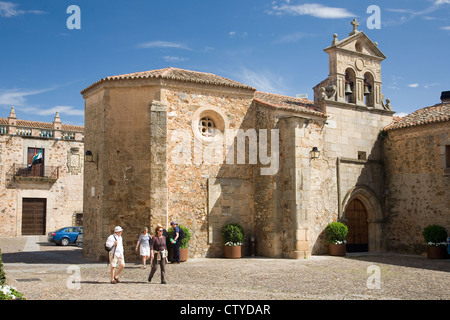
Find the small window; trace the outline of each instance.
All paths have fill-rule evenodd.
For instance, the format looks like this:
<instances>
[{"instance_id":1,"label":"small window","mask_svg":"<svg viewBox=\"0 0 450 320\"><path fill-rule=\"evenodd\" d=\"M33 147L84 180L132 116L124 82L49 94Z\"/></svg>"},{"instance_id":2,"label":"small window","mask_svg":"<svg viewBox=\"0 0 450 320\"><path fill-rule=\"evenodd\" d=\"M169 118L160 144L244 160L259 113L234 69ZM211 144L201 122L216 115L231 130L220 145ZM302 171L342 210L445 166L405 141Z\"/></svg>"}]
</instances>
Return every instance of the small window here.
<instances>
[{"instance_id":1,"label":"small window","mask_svg":"<svg viewBox=\"0 0 450 320\"><path fill-rule=\"evenodd\" d=\"M362 52L362 45L360 41L357 41L355 44L355 50L358 52Z\"/></svg>"},{"instance_id":2,"label":"small window","mask_svg":"<svg viewBox=\"0 0 450 320\"><path fill-rule=\"evenodd\" d=\"M445 154L446 164L446 168L450 168L450 145L446 145L445 148Z\"/></svg>"},{"instance_id":3,"label":"small window","mask_svg":"<svg viewBox=\"0 0 450 320\"><path fill-rule=\"evenodd\" d=\"M209 117L203 117L199 122L199 129L201 134L206 137L210 137L214 136L215 132L215 124L213 120Z\"/></svg>"},{"instance_id":4,"label":"small window","mask_svg":"<svg viewBox=\"0 0 450 320\"><path fill-rule=\"evenodd\" d=\"M366 153L367 152L362 151L358 151L358 160L367 160Z\"/></svg>"}]
</instances>

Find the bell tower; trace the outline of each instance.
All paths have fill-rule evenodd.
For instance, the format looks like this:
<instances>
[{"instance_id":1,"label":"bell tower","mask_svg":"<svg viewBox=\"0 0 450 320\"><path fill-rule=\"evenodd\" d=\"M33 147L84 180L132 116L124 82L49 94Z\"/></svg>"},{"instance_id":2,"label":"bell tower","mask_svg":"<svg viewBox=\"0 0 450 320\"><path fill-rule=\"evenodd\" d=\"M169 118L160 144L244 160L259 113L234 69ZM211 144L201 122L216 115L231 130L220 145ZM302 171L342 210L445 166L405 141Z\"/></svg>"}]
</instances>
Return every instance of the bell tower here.
<instances>
[{"instance_id":1,"label":"bell tower","mask_svg":"<svg viewBox=\"0 0 450 320\"><path fill-rule=\"evenodd\" d=\"M329 55L329 77L320 83L314 88L315 98L316 102L323 100L328 100L370 109L381 109L390 110L389 100L384 105L383 98L381 89L382 85L381 76L381 62L386 58L382 52L378 49L377 43L372 42L362 31L357 30L359 24L355 18L351 23L353 28L348 37L339 41L337 34L334 34L332 44L323 50Z\"/></svg>"}]
</instances>

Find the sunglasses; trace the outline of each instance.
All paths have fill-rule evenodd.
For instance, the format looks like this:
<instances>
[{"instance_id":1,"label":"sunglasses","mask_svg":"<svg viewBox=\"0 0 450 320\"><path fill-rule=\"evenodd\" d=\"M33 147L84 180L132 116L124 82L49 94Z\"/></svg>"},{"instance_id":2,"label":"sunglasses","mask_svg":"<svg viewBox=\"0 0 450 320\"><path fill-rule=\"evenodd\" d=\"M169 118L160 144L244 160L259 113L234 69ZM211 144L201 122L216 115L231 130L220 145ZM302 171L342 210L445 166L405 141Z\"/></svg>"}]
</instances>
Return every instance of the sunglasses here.
<instances>
[{"instance_id":1,"label":"sunglasses","mask_svg":"<svg viewBox=\"0 0 450 320\"><path fill-rule=\"evenodd\" d=\"M156 231L160 232L158 231L162 232L164 230L160 229Z\"/></svg>"}]
</instances>

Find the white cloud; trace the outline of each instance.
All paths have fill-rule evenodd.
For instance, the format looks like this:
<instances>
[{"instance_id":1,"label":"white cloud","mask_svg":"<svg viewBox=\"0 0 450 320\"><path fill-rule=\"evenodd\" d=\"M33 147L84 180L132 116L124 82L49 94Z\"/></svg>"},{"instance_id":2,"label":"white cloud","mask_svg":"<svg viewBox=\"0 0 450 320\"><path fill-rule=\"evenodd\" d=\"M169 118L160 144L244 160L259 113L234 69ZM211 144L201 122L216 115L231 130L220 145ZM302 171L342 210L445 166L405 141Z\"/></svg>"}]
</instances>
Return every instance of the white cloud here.
<instances>
[{"instance_id":1,"label":"white cloud","mask_svg":"<svg viewBox=\"0 0 450 320\"><path fill-rule=\"evenodd\" d=\"M12 3L13 2L8 2L0 1L0 17L4 17L9 18L25 14L45 14L45 12L40 10L17 10L18 4Z\"/></svg>"},{"instance_id":2,"label":"white cloud","mask_svg":"<svg viewBox=\"0 0 450 320\"><path fill-rule=\"evenodd\" d=\"M84 110L75 109L74 107L70 106L57 106L50 108L46 109L34 108L35 107L29 108L25 108L30 112L39 115L43 116L48 115L53 115L57 113L55 112L59 112L60 114L64 114L72 116L84 116Z\"/></svg>"},{"instance_id":3,"label":"white cloud","mask_svg":"<svg viewBox=\"0 0 450 320\"><path fill-rule=\"evenodd\" d=\"M320 4L316 4L312 3L313 4L289 5L283 5L279 6L275 5L271 8L275 11L269 13L280 15L287 14L294 15L308 15L319 18L330 19L356 17L357 16L344 8L330 7L324 6Z\"/></svg>"},{"instance_id":4,"label":"white cloud","mask_svg":"<svg viewBox=\"0 0 450 320\"><path fill-rule=\"evenodd\" d=\"M32 90L7 89L0 89L0 105L19 106L24 106L26 102L26 97L32 95L34 95L50 91L56 89L54 88L48 88L50 89Z\"/></svg>"},{"instance_id":5,"label":"white cloud","mask_svg":"<svg viewBox=\"0 0 450 320\"><path fill-rule=\"evenodd\" d=\"M183 62L189 60L188 58L175 56L164 56L163 59L167 62Z\"/></svg>"},{"instance_id":6,"label":"white cloud","mask_svg":"<svg viewBox=\"0 0 450 320\"><path fill-rule=\"evenodd\" d=\"M137 46L140 48L173 48L178 49L191 50L190 48L182 44L173 42L163 41L150 41L148 42L141 43Z\"/></svg>"},{"instance_id":7,"label":"white cloud","mask_svg":"<svg viewBox=\"0 0 450 320\"><path fill-rule=\"evenodd\" d=\"M411 88L415 88L419 87L419 84L418 83L412 83L414 84L410 84L407 86Z\"/></svg>"},{"instance_id":8,"label":"white cloud","mask_svg":"<svg viewBox=\"0 0 450 320\"><path fill-rule=\"evenodd\" d=\"M242 32L238 33L234 31L230 31L228 34L229 37L232 38L237 37L235 36L242 38L246 38L248 34L248 32Z\"/></svg>"},{"instance_id":9,"label":"white cloud","mask_svg":"<svg viewBox=\"0 0 450 320\"><path fill-rule=\"evenodd\" d=\"M386 83L385 88L391 89L394 90L400 90L400 86L401 86L399 83L400 81L401 83L404 78L400 76L391 76L391 80L390 84L389 82ZM402 85L403 87L403 84Z\"/></svg>"},{"instance_id":10,"label":"white cloud","mask_svg":"<svg viewBox=\"0 0 450 320\"><path fill-rule=\"evenodd\" d=\"M446 31L450 31L450 26L445 26L441 27L441 29Z\"/></svg>"},{"instance_id":11,"label":"white cloud","mask_svg":"<svg viewBox=\"0 0 450 320\"><path fill-rule=\"evenodd\" d=\"M421 11L416 11L412 9L401 9L387 8L384 10L397 13L403 15L397 18L389 20L384 22L385 25L397 25L405 23L410 21L419 16L421 16L428 20L433 20L434 18L427 15L441 9L440 6L446 4L450 4L450 0L436 0L432 5L428 7Z\"/></svg>"},{"instance_id":12,"label":"white cloud","mask_svg":"<svg viewBox=\"0 0 450 320\"><path fill-rule=\"evenodd\" d=\"M51 88L36 90L8 89L0 89L0 105L5 105L9 107L14 106L17 112L21 112L29 114L34 114L43 116L48 115L53 115L57 113L55 112L60 112L60 114L64 114L72 116L84 116L84 110L75 109L74 107L70 106L56 106L46 109L34 106L30 106L27 102L27 97L29 96L41 94L46 92L53 91L59 87L53 87Z\"/></svg>"},{"instance_id":13,"label":"white cloud","mask_svg":"<svg viewBox=\"0 0 450 320\"><path fill-rule=\"evenodd\" d=\"M450 4L450 0L436 0L434 4L436 5L449 4Z\"/></svg>"},{"instance_id":14,"label":"white cloud","mask_svg":"<svg viewBox=\"0 0 450 320\"><path fill-rule=\"evenodd\" d=\"M409 114L407 113L402 112L400 113L395 113L394 116L399 117L403 117Z\"/></svg>"},{"instance_id":15,"label":"white cloud","mask_svg":"<svg viewBox=\"0 0 450 320\"><path fill-rule=\"evenodd\" d=\"M288 43L293 43L298 41L303 38L308 37L314 35L312 34L311 34L303 32L297 32L293 33L281 36L280 38L275 41L275 43L279 44Z\"/></svg>"},{"instance_id":16,"label":"white cloud","mask_svg":"<svg viewBox=\"0 0 450 320\"><path fill-rule=\"evenodd\" d=\"M258 91L269 92L273 93L284 94L283 89L280 88L287 88L283 85L283 81L282 77L278 77L274 75L269 72L262 71L256 72L248 69L244 67L241 69L241 73L236 75L240 82L255 87Z\"/></svg>"},{"instance_id":17,"label":"white cloud","mask_svg":"<svg viewBox=\"0 0 450 320\"><path fill-rule=\"evenodd\" d=\"M424 88L427 89L431 87L437 86L441 83L428 83L430 84L426 84L425 83Z\"/></svg>"}]
</instances>

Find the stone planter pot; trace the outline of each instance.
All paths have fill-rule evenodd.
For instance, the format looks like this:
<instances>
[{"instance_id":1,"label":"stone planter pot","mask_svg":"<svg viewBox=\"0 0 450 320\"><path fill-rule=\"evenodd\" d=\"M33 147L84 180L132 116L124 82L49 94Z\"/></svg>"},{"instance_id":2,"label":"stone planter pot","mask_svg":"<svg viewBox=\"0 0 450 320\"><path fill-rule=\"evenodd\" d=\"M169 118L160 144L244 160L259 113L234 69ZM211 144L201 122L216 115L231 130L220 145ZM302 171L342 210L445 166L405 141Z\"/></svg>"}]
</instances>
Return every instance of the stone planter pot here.
<instances>
[{"instance_id":1,"label":"stone planter pot","mask_svg":"<svg viewBox=\"0 0 450 320\"><path fill-rule=\"evenodd\" d=\"M188 248L181 249L180 247L180 262L184 262L188 260ZM171 262L173 259L173 251L174 251L173 247L169 247L168 250L168 260Z\"/></svg>"},{"instance_id":2,"label":"stone planter pot","mask_svg":"<svg viewBox=\"0 0 450 320\"><path fill-rule=\"evenodd\" d=\"M170 263L173 259L173 249L172 247L168 247L167 249L168 253L168 260Z\"/></svg>"},{"instance_id":3,"label":"stone planter pot","mask_svg":"<svg viewBox=\"0 0 450 320\"><path fill-rule=\"evenodd\" d=\"M241 257L241 246L224 246L224 254L225 258L234 259L242 258Z\"/></svg>"},{"instance_id":4,"label":"stone planter pot","mask_svg":"<svg viewBox=\"0 0 450 320\"><path fill-rule=\"evenodd\" d=\"M328 251L329 255L334 256L345 256L346 254L346 245L344 244L329 244Z\"/></svg>"},{"instance_id":5,"label":"stone planter pot","mask_svg":"<svg viewBox=\"0 0 450 320\"><path fill-rule=\"evenodd\" d=\"M184 262L188 260L188 248L185 248L181 249L180 247L180 262Z\"/></svg>"},{"instance_id":6,"label":"stone planter pot","mask_svg":"<svg viewBox=\"0 0 450 320\"><path fill-rule=\"evenodd\" d=\"M447 257L447 251L445 246L427 246L427 258L430 259L446 259Z\"/></svg>"}]
</instances>

